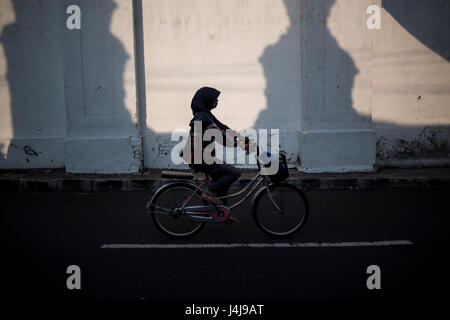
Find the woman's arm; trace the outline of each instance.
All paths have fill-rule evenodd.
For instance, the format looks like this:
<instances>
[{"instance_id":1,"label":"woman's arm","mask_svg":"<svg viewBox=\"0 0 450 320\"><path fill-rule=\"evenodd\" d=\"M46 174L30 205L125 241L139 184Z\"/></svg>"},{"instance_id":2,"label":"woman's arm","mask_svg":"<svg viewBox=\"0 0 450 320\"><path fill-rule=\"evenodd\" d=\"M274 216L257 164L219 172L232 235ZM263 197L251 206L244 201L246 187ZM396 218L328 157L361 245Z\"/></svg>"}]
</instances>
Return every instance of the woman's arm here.
<instances>
[{"instance_id":1,"label":"woman's arm","mask_svg":"<svg viewBox=\"0 0 450 320\"><path fill-rule=\"evenodd\" d=\"M243 140L244 144L244 148L247 153L249 153L249 147L250 147L249 143L249 138L246 136L241 135L240 133L231 129L226 125L221 122L215 117L213 116L214 118L215 128L221 130L224 137L225 142L224 145L226 145L228 141L229 142L234 146L232 147L243 146L238 144L238 140ZM228 130L228 135L227 133Z\"/></svg>"}]
</instances>

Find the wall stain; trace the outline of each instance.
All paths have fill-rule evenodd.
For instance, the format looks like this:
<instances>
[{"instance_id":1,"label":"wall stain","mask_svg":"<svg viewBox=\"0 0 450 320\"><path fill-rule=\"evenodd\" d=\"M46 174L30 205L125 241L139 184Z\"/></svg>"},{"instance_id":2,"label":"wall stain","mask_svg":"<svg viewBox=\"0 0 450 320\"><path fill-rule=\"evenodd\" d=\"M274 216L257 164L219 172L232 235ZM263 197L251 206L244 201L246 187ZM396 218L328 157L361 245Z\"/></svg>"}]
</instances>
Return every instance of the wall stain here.
<instances>
[{"instance_id":1,"label":"wall stain","mask_svg":"<svg viewBox=\"0 0 450 320\"><path fill-rule=\"evenodd\" d=\"M437 159L448 158L450 153L449 142L449 130L442 128L434 128L426 127L421 132L416 139L411 140L399 139L390 141L388 138L382 136L378 138L376 146L376 154L377 160L402 159Z\"/></svg>"},{"instance_id":2,"label":"wall stain","mask_svg":"<svg viewBox=\"0 0 450 320\"><path fill-rule=\"evenodd\" d=\"M36 151L32 149L30 145L25 145L23 148L23 149L25 153L26 154L32 156L38 157L39 155L37 151L36 153Z\"/></svg>"}]
</instances>

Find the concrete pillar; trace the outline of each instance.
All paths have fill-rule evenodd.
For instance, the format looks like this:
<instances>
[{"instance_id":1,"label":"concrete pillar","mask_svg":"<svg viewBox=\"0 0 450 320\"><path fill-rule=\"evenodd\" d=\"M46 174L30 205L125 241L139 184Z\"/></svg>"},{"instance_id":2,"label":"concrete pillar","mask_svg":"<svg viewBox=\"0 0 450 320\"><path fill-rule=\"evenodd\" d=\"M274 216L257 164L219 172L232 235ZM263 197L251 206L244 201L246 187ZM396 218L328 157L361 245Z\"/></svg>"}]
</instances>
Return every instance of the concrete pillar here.
<instances>
[{"instance_id":1,"label":"concrete pillar","mask_svg":"<svg viewBox=\"0 0 450 320\"><path fill-rule=\"evenodd\" d=\"M142 149L138 131L134 49L133 11L132 0L99 0L95 1L79 0L60 0L60 6L64 69L64 79L67 117L67 137L65 151L66 172L126 173L139 172L141 165ZM70 5L78 5L81 9L81 30L69 30L66 26L67 13L66 8Z\"/></svg>"},{"instance_id":2,"label":"concrete pillar","mask_svg":"<svg viewBox=\"0 0 450 320\"><path fill-rule=\"evenodd\" d=\"M302 0L302 90L300 144L300 170L306 172L373 171L375 160L375 134L372 128L371 111L371 59L372 49L371 32L366 26L366 9L374 1L366 0Z\"/></svg>"},{"instance_id":3,"label":"concrete pillar","mask_svg":"<svg viewBox=\"0 0 450 320\"><path fill-rule=\"evenodd\" d=\"M16 1L4 0L0 2L0 168L4 169L15 168L27 169L34 168L64 168L64 143L66 136L66 117L64 103L64 90L59 19L59 12L57 2L50 0L42 0Z\"/></svg>"}]
</instances>

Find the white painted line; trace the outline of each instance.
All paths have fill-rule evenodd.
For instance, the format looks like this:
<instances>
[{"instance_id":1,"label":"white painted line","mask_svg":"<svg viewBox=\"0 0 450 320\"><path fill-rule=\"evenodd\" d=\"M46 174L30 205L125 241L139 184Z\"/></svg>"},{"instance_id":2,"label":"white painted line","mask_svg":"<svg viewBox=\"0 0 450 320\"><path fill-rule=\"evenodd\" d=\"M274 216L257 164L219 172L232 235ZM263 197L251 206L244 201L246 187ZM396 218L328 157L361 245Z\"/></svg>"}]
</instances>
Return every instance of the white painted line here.
<instances>
[{"instance_id":1,"label":"white painted line","mask_svg":"<svg viewBox=\"0 0 450 320\"><path fill-rule=\"evenodd\" d=\"M406 240L396 240L392 241L384 241L362 242L357 242L315 243L230 243L216 244L212 243L210 244L105 244L100 247L103 249L180 249L184 248L188 249L209 248L237 248L241 247L258 248L293 248L297 247L310 248L337 247L363 247L386 246L413 245L413 242Z\"/></svg>"}]
</instances>

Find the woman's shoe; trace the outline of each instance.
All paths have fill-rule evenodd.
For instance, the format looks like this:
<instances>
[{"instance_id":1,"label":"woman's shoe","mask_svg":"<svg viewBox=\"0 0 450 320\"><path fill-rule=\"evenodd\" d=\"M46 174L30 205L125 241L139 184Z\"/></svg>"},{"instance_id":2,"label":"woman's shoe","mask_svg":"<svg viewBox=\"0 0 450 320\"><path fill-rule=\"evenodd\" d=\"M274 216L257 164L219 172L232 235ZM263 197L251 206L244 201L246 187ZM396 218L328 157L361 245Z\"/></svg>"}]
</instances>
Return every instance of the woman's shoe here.
<instances>
[{"instance_id":1,"label":"woman's shoe","mask_svg":"<svg viewBox=\"0 0 450 320\"><path fill-rule=\"evenodd\" d=\"M230 216L226 222L225 220L225 224L230 225L234 224L234 223L238 222L238 219L231 216Z\"/></svg>"},{"instance_id":2,"label":"woman's shoe","mask_svg":"<svg viewBox=\"0 0 450 320\"><path fill-rule=\"evenodd\" d=\"M216 197L215 197L204 192L201 193L201 198L205 199L206 200L216 204L221 204L219 205L223 204L221 200Z\"/></svg>"}]
</instances>

